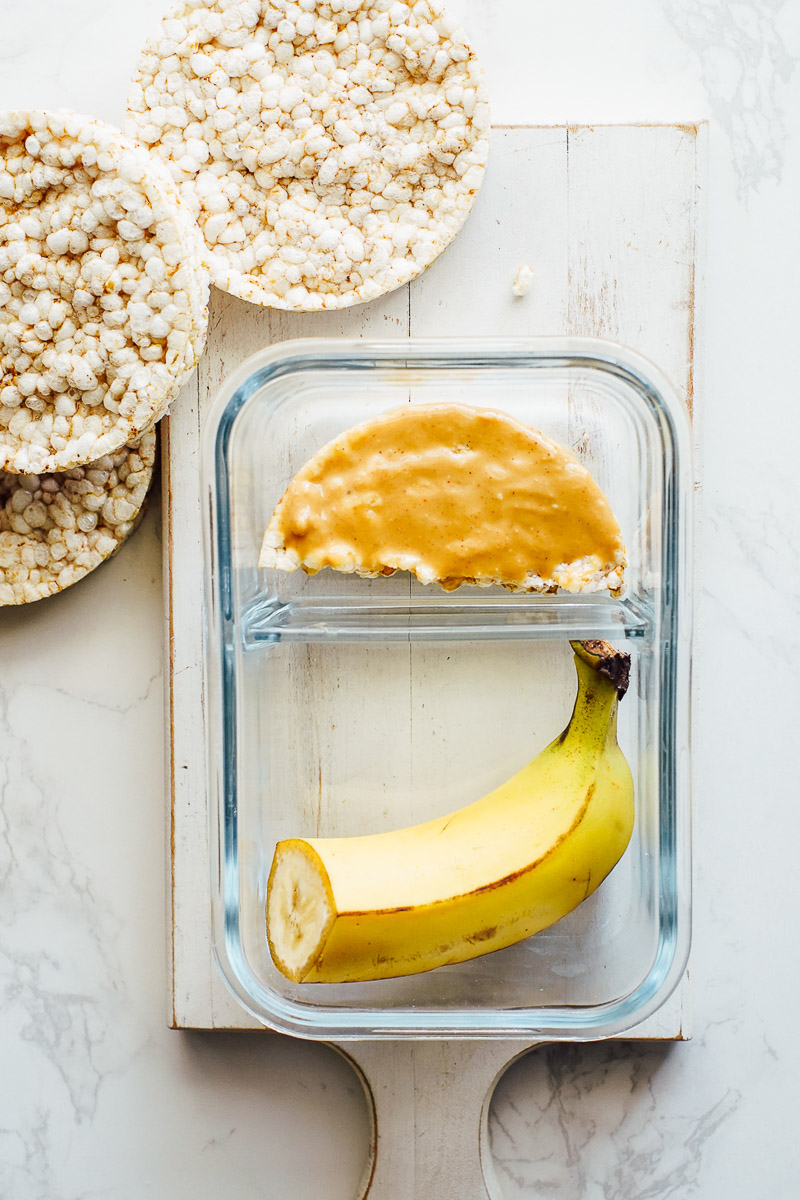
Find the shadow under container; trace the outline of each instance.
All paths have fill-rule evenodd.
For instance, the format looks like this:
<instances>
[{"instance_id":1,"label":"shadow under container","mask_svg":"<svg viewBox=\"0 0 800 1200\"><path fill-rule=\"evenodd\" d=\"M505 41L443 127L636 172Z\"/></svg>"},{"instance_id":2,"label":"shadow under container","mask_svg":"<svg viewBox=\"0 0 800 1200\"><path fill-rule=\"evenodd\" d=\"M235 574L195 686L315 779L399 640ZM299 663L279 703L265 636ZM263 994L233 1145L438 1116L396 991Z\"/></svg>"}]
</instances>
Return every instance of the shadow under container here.
<instances>
[{"instance_id":1,"label":"shadow under container","mask_svg":"<svg viewBox=\"0 0 800 1200\"><path fill-rule=\"evenodd\" d=\"M521 341L297 341L274 346L249 359L225 384L205 423L202 458L207 590L207 721L209 753L212 915L215 950L224 978L244 1008L273 1030L322 1040L479 1037L586 1040L621 1034L651 1015L673 991L685 970L690 938L690 723L692 438L686 409L656 367L626 349L598 340L564 338ZM623 858L595 894L557 924L505 950L422 974L356 984L294 984L270 960L265 921L267 881L276 841L288 837L352 835L406 826L466 805L501 783L536 755L568 723L576 688L569 639L604 638L631 654L631 685L619 711L619 741L634 775L636 816L633 837ZM353 425L405 405L457 402L504 411L572 450L604 490L621 525L629 562L624 595L529 595L465 585L450 594L403 574L372 581L324 570L315 576L257 569L261 540L272 511L295 473L321 446Z\"/></svg>"}]
</instances>

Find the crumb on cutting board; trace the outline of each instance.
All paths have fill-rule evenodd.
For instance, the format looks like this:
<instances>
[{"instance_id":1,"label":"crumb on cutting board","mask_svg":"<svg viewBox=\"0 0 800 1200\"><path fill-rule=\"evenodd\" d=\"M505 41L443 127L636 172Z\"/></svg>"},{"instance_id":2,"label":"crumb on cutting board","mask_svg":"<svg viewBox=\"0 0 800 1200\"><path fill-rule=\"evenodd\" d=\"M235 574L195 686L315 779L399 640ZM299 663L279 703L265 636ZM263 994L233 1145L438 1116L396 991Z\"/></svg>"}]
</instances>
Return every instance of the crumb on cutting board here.
<instances>
[{"instance_id":1,"label":"crumb on cutting board","mask_svg":"<svg viewBox=\"0 0 800 1200\"><path fill-rule=\"evenodd\" d=\"M533 278L533 271L527 264L523 264L518 269L513 283L512 290L515 297L522 297L526 295L530 289Z\"/></svg>"}]
</instances>

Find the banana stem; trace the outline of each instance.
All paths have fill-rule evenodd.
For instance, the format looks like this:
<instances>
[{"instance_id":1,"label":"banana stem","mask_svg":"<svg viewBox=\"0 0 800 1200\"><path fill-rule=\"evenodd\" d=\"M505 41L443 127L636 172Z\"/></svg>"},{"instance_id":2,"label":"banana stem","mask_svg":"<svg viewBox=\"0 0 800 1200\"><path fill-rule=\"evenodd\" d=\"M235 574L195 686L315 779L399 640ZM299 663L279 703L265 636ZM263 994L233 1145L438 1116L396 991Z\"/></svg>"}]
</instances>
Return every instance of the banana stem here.
<instances>
[{"instance_id":1,"label":"banana stem","mask_svg":"<svg viewBox=\"0 0 800 1200\"><path fill-rule=\"evenodd\" d=\"M602 675L607 676L615 686L619 701L623 698L629 685L630 667L630 655L616 649L607 642L599 639L570 642L575 655Z\"/></svg>"},{"instance_id":2,"label":"banana stem","mask_svg":"<svg viewBox=\"0 0 800 1200\"><path fill-rule=\"evenodd\" d=\"M594 742L599 753L607 743L616 741L616 722L618 702L627 689L629 678L630 656L599 640L571 642L578 679L578 689L571 719L559 740L565 745L574 742L584 749Z\"/></svg>"}]
</instances>

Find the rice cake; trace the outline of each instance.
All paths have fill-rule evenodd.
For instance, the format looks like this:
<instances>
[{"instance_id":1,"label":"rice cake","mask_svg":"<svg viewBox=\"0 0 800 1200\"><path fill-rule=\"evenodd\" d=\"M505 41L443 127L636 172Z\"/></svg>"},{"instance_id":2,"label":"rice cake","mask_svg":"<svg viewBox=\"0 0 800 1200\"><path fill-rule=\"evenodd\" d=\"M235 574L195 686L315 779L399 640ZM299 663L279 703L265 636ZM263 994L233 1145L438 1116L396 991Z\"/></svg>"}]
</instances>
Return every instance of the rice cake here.
<instances>
[{"instance_id":1,"label":"rice cake","mask_svg":"<svg viewBox=\"0 0 800 1200\"><path fill-rule=\"evenodd\" d=\"M139 522L153 474L158 436L151 430L134 444L123 447L93 463L61 473L39 475L13 474L0 470L0 606L26 604L55 594L84 577L117 551Z\"/></svg>"},{"instance_id":2,"label":"rice cake","mask_svg":"<svg viewBox=\"0 0 800 1200\"><path fill-rule=\"evenodd\" d=\"M65 111L0 113L0 468L19 473L49 473L89 463L135 440L163 415L201 353L205 338L209 281L202 240L163 163L110 125Z\"/></svg>"},{"instance_id":3,"label":"rice cake","mask_svg":"<svg viewBox=\"0 0 800 1200\"><path fill-rule=\"evenodd\" d=\"M242 0L207 2L184 0L167 16L142 53L128 98L128 131L164 158L205 235L215 285L245 300L277 308L303 310L340 308L376 298L406 283L431 264L461 228L481 184L488 152L489 115L481 69L466 39L438 0Z\"/></svg>"}]
</instances>

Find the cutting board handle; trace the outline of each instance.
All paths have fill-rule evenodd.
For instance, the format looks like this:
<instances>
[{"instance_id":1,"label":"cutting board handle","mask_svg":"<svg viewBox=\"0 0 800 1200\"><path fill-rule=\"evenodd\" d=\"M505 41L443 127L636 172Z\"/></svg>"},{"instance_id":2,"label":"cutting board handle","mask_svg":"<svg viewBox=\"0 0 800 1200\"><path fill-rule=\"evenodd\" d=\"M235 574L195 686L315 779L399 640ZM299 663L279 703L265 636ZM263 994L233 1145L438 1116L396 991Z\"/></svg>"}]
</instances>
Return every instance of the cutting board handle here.
<instances>
[{"instance_id":1,"label":"cutting board handle","mask_svg":"<svg viewBox=\"0 0 800 1200\"><path fill-rule=\"evenodd\" d=\"M532 1048L530 1043L514 1041L418 1040L356 1042L333 1046L355 1070L362 1083L372 1111L371 1155L357 1200L502 1200L490 1152L488 1137L488 1110L496 1084L509 1065Z\"/></svg>"}]
</instances>

